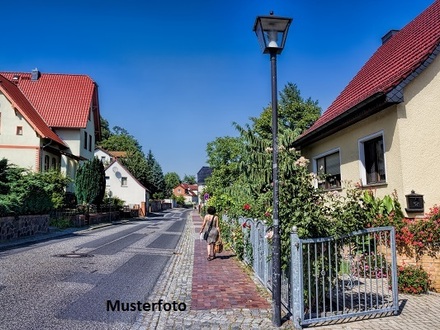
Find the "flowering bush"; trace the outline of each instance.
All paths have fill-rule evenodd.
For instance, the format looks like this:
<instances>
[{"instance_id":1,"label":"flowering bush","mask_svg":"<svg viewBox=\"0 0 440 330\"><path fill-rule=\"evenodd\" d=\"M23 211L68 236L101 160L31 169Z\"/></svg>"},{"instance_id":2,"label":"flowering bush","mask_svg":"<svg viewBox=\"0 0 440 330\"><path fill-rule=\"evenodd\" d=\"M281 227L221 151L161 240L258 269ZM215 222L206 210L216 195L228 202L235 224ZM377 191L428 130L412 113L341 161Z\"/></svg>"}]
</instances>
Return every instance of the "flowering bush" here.
<instances>
[{"instance_id":1,"label":"flowering bush","mask_svg":"<svg viewBox=\"0 0 440 330\"><path fill-rule=\"evenodd\" d=\"M426 213L424 218L413 219L404 217L397 202L397 198L395 195L395 207L388 213L378 213L371 224L373 226L394 226L396 230L396 243L398 251L403 254L410 257L415 257L417 261L422 255L436 256L439 251L440 233L440 208L436 205L430 209L428 213Z\"/></svg>"},{"instance_id":2,"label":"flowering bush","mask_svg":"<svg viewBox=\"0 0 440 330\"><path fill-rule=\"evenodd\" d=\"M412 265L403 266L398 267L398 289L400 293L418 294L425 293L429 290L431 282L427 273L427 272L420 267Z\"/></svg>"}]
</instances>

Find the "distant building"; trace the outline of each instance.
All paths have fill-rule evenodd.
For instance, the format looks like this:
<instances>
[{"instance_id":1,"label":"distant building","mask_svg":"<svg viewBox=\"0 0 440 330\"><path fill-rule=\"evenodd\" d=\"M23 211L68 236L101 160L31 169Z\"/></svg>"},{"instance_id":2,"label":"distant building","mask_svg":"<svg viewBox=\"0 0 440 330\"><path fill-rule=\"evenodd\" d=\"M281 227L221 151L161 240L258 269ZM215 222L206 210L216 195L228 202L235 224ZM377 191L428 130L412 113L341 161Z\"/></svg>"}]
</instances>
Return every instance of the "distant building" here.
<instances>
[{"instance_id":1,"label":"distant building","mask_svg":"<svg viewBox=\"0 0 440 330\"><path fill-rule=\"evenodd\" d=\"M197 204L198 202L198 185L196 184L191 185L185 183L181 183L173 189L173 192L174 196L183 196L185 199L185 203L188 204Z\"/></svg>"},{"instance_id":2,"label":"distant building","mask_svg":"<svg viewBox=\"0 0 440 330\"><path fill-rule=\"evenodd\" d=\"M198 171L197 176L197 184L200 185L206 185L205 182L206 178L210 177L212 173L212 169L211 168L207 166L204 166Z\"/></svg>"},{"instance_id":3,"label":"distant building","mask_svg":"<svg viewBox=\"0 0 440 330\"><path fill-rule=\"evenodd\" d=\"M206 179L210 177L212 173L212 169L211 168L207 166L203 166L198 172L197 174L198 194L199 197L198 202L199 205L204 204L205 200L205 196L203 196L205 187L206 187Z\"/></svg>"}]
</instances>

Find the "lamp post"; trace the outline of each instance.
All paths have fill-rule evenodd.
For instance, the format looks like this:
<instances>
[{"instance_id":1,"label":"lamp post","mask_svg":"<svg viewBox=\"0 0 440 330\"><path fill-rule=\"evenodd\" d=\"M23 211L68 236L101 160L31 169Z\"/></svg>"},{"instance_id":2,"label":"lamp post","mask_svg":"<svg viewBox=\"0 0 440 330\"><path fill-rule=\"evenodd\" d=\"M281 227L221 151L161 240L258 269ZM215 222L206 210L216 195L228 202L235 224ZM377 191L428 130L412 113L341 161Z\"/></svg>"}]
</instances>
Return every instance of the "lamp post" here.
<instances>
[{"instance_id":1,"label":"lamp post","mask_svg":"<svg viewBox=\"0 0 440 330\"><path fill-rule=\"evenodd\" d=\"M277 92L277 80L276 55L282 53L287 36L288 29L293 19L274 16L272 11L269 16L257 16L253 29L258 38L261 47L264 54L270 54L271 68L272 104L272 168L273 190L273 234L272 253L273 273L272 277L273 323L277 327L281 326L281 245L278 214L278 206L279 202L278 197L279 186L278 177L278 115Z\"/></svg>"}]
</instances>

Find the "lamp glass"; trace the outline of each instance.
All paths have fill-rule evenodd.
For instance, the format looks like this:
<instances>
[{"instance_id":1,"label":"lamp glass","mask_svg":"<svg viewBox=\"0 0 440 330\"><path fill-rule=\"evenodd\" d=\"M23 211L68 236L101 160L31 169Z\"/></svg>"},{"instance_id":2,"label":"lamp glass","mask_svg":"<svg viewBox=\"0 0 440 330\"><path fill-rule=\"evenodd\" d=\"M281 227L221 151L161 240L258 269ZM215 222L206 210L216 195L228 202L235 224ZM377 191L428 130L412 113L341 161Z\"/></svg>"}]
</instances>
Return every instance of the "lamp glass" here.
<instances>
[{"instance_id":1,"label":"lamp glass","mask_svg":"<svg viewBox=\"0 0 440 330\"><path fill-rule=\"evenodd\" d=\"M254 26L254 30L258 38L260 45L262 49L263 53L267 53L274 52L280 54L283 50L287 35L288 29L291 23L292 19L270 15L271 16L261 16L257 17Z\"/></svg>"}]
</instances>

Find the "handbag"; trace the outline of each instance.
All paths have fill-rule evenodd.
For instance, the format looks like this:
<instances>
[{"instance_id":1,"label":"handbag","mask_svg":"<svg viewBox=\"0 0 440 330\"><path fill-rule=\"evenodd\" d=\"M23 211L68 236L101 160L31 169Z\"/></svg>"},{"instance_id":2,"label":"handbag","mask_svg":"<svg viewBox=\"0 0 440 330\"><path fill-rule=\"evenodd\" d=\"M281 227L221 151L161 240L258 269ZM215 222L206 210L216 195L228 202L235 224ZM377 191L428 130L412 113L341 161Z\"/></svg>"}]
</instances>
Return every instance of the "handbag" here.
<instances>
[{"instance_id":1,"label":"handbag","mask_svg":"<svg viewBox=\"0 0 440 330\"><path fill-rule=\"evenodd\" d=\"M219 236L219 238L216 242L214 248L214 253L221 253L223 250L223 243L221 238Z\"/></svg>"},{"instance_id":2,"label":"handbag","mask_svg":"<svg viewBox=\"0 0 440 330\"><path fill-rule=\"evenodd\" d=\"M216 215L213 215L210 225L207 231L204 232L203 240L204 239L206 241L208 239L210 231L211 231L215 216Z\"/></svg>"}]
</instances>

